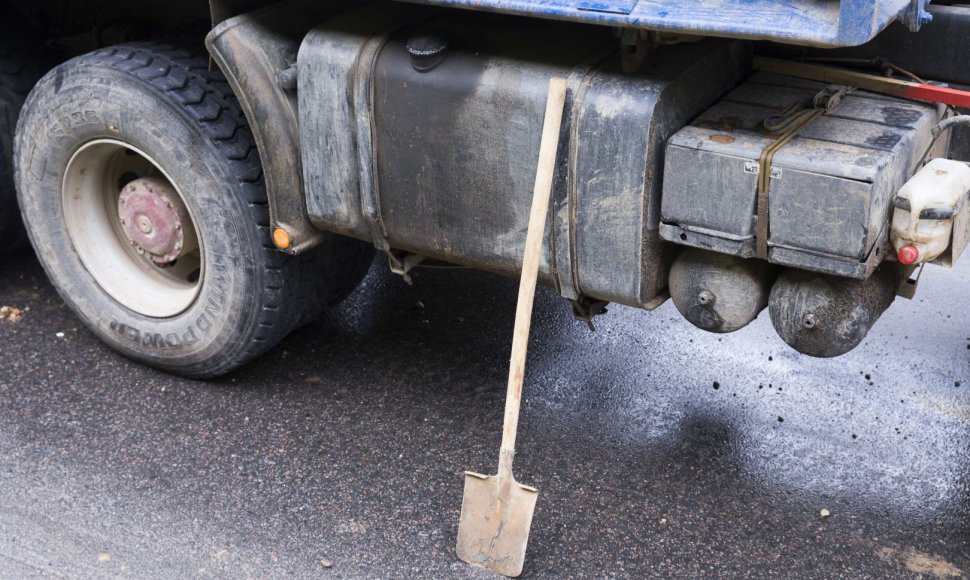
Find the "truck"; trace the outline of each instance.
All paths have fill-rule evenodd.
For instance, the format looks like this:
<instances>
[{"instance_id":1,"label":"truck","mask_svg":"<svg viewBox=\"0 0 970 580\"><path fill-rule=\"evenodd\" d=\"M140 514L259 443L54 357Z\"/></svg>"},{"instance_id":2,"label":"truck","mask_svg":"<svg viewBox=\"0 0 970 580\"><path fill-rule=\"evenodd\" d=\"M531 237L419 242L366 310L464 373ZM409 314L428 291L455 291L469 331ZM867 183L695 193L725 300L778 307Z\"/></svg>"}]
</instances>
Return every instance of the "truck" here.
<instances>
[{"instance_id":1,"label":"truck","mask_svg":"<svg viewBox=\"0 0 970 580\"><path fill-rule=\"evenodd\" d=\"M912 299L926 264L953 267L970 240L970 7L956 0L932 7L927 0L237 0L87 0L0 0L0 250L32 246L52 285L87 328L120 354L170 373L203 380L235 371L338 304L356 288L377 257L408 284L418 267L450 265L480 269L550 286L588 326L612 303L650 311L669 300L699 330L730 334L767 312L781 340L805 356L835 357L854 349L897 299ZM537 490L514 482L511 468L528 330L527 313L515 344L498 477L467 472L458 543L459 558L513 576L520 573Z\"/></svg>"},{"instance_id":2,"label":"truck","mask_svg":"<svg viewBox=\"0 0 970 580\"><path fill-rule=\"evenodd\" d=\"M415 268L446 263L517 277L520 270L548 81L563 77L569 86L538 280L561 295L577 318L589 323L611 303L652 311L668 299L697 328L722 334L741 329L766 309L781 339L806 356L838 356L854 348L896 299L912 298L925 264L954 265L970 236L967 116L970 43L970 8L959 1L931 7L926 0L567 0L259 1L0 0L0 241L5 251L31 244L55 288L85 326L117 352L155 368L193 378L215 377L238 369L341 301L358 285L376 255L408 283Z\"/></svg>"}]
</instances>

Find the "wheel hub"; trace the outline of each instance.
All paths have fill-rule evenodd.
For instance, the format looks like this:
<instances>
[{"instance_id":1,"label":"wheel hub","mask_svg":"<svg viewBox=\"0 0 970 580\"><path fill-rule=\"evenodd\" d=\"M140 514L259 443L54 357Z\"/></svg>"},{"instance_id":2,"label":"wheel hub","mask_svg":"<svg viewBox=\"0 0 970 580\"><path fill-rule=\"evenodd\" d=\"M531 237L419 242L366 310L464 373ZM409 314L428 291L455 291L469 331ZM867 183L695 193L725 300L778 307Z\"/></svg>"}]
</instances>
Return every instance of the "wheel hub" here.
<instances>
[{"instance_id":1,"label":"wheel hub","mask_svg":"<svg viewBox=\"0 0 970 580\"><path fill-rule=\"evenodd\" d=\"M125 235L134 248L141 254L146 256L158 265L168 265L196 248L196 239L189 214L179 195L168 186L163 180L151 177L135 179L124 186L119 197L118 206L119 219Z\"/></svg>"}]
</instances>

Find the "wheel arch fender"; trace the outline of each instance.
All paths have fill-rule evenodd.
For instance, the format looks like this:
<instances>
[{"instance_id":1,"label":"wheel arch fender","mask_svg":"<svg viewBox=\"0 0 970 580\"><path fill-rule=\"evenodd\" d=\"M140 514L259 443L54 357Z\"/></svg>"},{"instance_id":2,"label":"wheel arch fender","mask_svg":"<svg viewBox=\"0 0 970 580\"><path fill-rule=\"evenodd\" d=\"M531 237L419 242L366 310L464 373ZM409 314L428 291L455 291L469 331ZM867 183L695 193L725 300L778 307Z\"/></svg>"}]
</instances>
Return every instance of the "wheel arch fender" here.
<instances>
[{"instance_id":1,"label":"wheel arch fender","mask_svg":"<svg viewBox=\"0 0 970 580\"><path fill-rule=\"evenodd\" d=\"M206 45L213 59L228 80L242 107L253 133L262 161L268 196L271 224L274 230L281 229L288 233L289 246L282 249L291 254L299 254L319 244L329 234L316 229L308 218L303 183L297 97L295 87L282 87L279 79L280 74L295 65L300 43L312 27L340 10L344 3L322 3L317 0L296 0L247 12L243 11L261 3L256 0L210 0L214 27L206 39Z\"/></svg>"}]
</instances>

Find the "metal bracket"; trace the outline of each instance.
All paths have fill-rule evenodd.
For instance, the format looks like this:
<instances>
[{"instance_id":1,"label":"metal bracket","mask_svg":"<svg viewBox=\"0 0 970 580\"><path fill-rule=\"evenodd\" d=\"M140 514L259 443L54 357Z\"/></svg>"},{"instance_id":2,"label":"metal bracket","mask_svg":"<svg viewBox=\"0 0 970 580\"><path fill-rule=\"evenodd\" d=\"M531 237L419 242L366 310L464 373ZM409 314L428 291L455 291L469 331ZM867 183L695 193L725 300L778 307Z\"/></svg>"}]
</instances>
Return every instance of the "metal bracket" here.
<instances>
[{"instance_id":1,"label":"metal bracket","mask_svg":"<svg viewBox=\"0 0 970 580\"><path fill-rule=\"evenodd\" d=\"M659 45L659 35L655 32L643 30L625 28L620 30L620 41L621 49L620 54L622 71L627 74L634 74L640 69L647 58Z\"/></svg>"},{"instance_id":2,"label":"metal bracket","mask_svg":"<svg viewBox=\"0 0 970 580\"><path fill-rule=\"evenodd\" d=\"M812 103L813 107L822 108L827 112L830 112L838 106L846 95L854 90L854 87L842 85L830 85L814 95Z\"/></svg>"},{"instance_id":3,"label":"metal bracket","mask_svg":"<svg viewBox=\"0 0 970 580\"><path fill-rule=\"evenodd\" d=\"M901 20L911 32L918 32L921 26L932 22L934 15L926 10L931 0L912 0L910 4L903 13Z\"/></svg>"},{"instance_id":4,"label":"metal bracket","mask_svg":"<svg viewBox=\"0 0 970 580\"><path fill-rule=\"evenodd\" d=\"M591 331L595 332L595 327L592 321L596 316L608 313L607 307L610 302L592 299L585 297L581 297L577 300L571 300L572 310L574 318L579 321L585 322Z\"/></svg>"},{"instance_id":5,"label":"metal bracket","mask_svg":"<svg viewBox=\"0 0 970 580\"><path fill-rule=\"evenodd\" d=\"M901 283L897 291L897 296L911 300L914 298L925 264L926 263L920 265L917 272L916 267L909 267L904 269ZM912 277L913 271L916 271L916 278Z\"/></svg>"},{"instance_id":6,"label":"metal bracket","mask_svg":"<svg viewBox=\"0 0 970 580\"><path fill-rule=\"evenodd\" d=\"M392 250L384 252L388 258L390 269L393 273L401 276L408 285L413 285L413 280L409 272L421 263L425 261L426 257L421 255L402 252L396 252Z\"/></svg>"}]
</instances>

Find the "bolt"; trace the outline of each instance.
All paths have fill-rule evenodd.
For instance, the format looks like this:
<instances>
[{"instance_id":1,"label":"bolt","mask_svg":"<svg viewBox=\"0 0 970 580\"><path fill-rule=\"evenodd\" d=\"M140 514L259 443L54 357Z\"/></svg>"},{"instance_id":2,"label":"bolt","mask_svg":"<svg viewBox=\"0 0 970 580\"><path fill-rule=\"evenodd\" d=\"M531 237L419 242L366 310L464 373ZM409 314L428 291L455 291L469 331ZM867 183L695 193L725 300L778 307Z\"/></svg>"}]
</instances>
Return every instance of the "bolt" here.
<instances>
[{"instance_id":1,"label":"bolt","mask_svg":"<svg viewBox=\"0 0 970 580\"><path fill-rule=\"evenodd\" d=\"M919 16L918 21L919 19L919 25L923 25L928 24L933 21L933 14L924 10L921 10Z\"/></svg>"},{"instance_id":2,"label":"bolt","mask_svg":"<svg viewBox=\"0 0 970 580\"><path fill-rule=\"evenodd\" d=\"M151 233L153 230L153 225L151 221L147 216L141 215L137 220L138 226L142 233L147 234Z\"/></svg>"},{"instance_id":3,"label":"bolt","mask_svg":"<svg viewBox=\"0 0 970 580\"><path fill-rule=\"evenodd\" d=\"M293 66L279 72L277 76L277 83L280 88L287 91L297 90L298 80L297 68Z\"/></svg>"},{"instance_id":4,"label":"bolt","mask_svg":"<svg viewBox=\"0 0 970 580\"><path fill-rule=\"evenodd\" d=\"M716 300L716 296L711 292L707 290L703 290L698 294L697 299L700 305L705 306L713 305Z\"/></svg>"},{"instance_id":5,"label":"bolt","mask_svg":"<svg viewBox=\"0 0 970 580\"><path fill-rule=\"evenodd\" d=\"M817 324L817 320L815 315L811 313L804 315L802 321L802 325L807 329L813 329Z\"/></svg>"}]
</instances>

